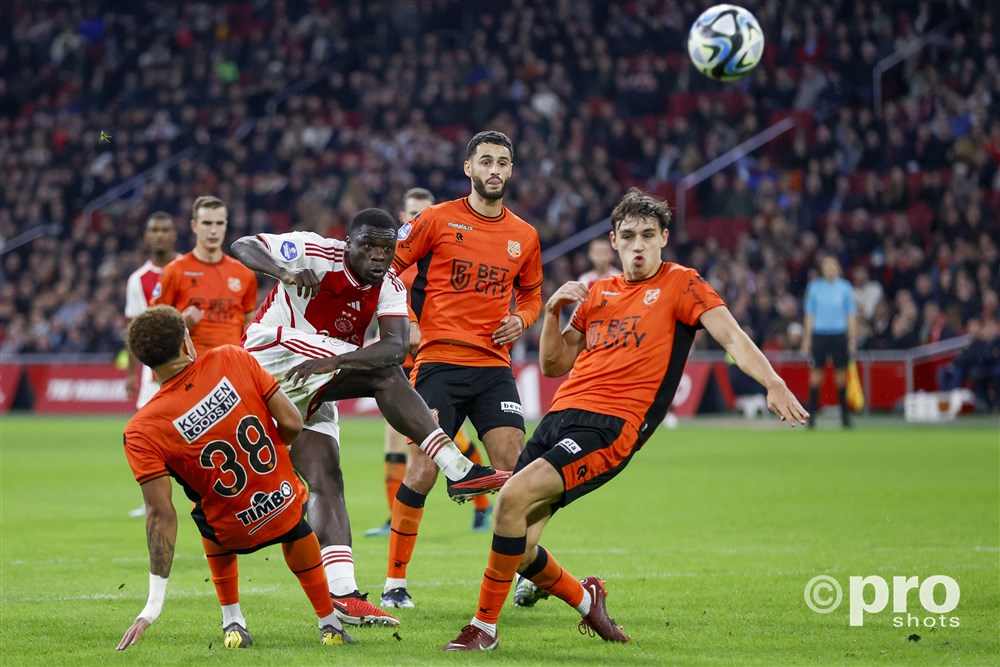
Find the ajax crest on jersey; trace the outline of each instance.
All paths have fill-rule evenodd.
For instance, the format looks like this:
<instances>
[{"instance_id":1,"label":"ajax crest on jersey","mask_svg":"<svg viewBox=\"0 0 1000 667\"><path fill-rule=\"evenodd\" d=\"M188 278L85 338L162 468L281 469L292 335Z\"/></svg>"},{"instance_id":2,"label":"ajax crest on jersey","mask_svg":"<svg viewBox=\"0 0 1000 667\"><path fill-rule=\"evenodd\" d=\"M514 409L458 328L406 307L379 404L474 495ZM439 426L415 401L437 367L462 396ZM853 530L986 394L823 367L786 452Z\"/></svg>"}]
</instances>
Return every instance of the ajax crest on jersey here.
<instances>
[{"instance_id":1,"label":"ajax crest on jersey","mask_svg":"<svg viewBox=\"0 0 1000 667\"><path fill-rule=\"evenodd\" d=\"M295 243L291 241L286 241L282 243L280 250L281 256L287 261L294 260L298 255L298 251Z\"/></svg>"},{"instance_id":2,"label":"ajax crest on jersey","mask_svg":"<svg viewBox=\"0 0 1000 667\"><path fill-rule=\"evenodd\" d=\"M761 60L764 47L764 37L758 21L748 10L735 5L721 4L712 7L702 13L690 28L687 45L689 55L696 69L707 77L719 81L734 81L741 78L751 71Z\"/></svg>"}]
</instances>

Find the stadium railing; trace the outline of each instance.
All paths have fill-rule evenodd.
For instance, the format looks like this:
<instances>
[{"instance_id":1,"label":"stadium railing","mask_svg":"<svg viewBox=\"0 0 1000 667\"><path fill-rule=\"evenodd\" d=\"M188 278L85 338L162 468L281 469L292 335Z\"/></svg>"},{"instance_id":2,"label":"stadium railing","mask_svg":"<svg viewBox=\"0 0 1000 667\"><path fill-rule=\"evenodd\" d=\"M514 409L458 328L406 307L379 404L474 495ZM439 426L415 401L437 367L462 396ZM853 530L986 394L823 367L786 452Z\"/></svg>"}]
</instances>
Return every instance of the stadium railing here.
<instances>
[{"instance_id":1,"label":"stadium railing","mask_svg":"<svg viewBox=\"0 0 1000 667\"><path fill-rule=\"evenodd\" d=\"M915 55L932 43L942 41L946 33L958 25L958 17L954 16L921 36L901 45L897 50L878 61L873 68L873 105L876 116L882 118L882 96L883 92L882 79L885 73L908 58Z\"/></svg>"},{"instance_id":2,"label":"stadium railing","mask_svg":"<svg viewBox=\"0 0 1000 667\"><path fill-rule=\"evenodd\" d=\"M714 159L697 170L681 179L678 183L675 196L676 202L676 212L674 224L678 230L685 230L686 205L687 192L709 178L716 173L727 167L797 126L799 121L793 116L787 116Z\"/></svg>"},{"instance_id":3,"label":"stadium railing","mask_svg":"<svg viewBox=\"0 0 1000 667\"><path fill-rule=\"evenodd\" d=\"M964 335L936 343L923 345L910 349L884 350L858 350L855 356L865 397L865 412L899 410L906 395L919 391L937 391L937 369L955 358L970 341L970 336ZM808 396L808 383L809 367L806 357L797 351L765 351L767 358L786 381L793 393L801 397ZM728 369L724 352L699 350L692 353L690 360L695 363L708 363L719 369ZM822 404L836 404L836 395L831 371L826 376L821 399ZM724 385L721 389L728 405L733 405L731 389Z\"/></svg>"}]
</instances>

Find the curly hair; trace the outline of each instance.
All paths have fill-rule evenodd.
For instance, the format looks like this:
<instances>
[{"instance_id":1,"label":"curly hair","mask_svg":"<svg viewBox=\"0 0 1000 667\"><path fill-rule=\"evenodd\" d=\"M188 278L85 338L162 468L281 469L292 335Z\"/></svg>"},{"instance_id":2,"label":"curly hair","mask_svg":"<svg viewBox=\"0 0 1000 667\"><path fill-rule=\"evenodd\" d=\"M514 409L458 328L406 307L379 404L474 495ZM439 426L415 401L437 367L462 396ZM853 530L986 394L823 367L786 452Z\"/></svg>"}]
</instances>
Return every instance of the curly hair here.
<instances>
[{"instance_id":1,"label":"curly hair","mask_svg":"<svg viewBox=\"0 0 1000 667\"><path fill-rule=\"evenodd\" d=\"M184 340L187 329L183 318L178 310L171 306L159 305L150 308L139 315L129 324L126 335L126 346L137 359L145 365L154 368L175 359Z\"/></svg>"},{"instance_id":2,"label":"curly hair","mask_svg":"<svg viewBox=\"0 0 1000 667\"><path fill-rule=\"evenodd\" d=\"M669 229L672 218L672 212L668 203L633 187L625 195L612 211L611 218L613 228L616 232L619 225L626 217L636 217L656 220L660 227L661 231Z\"/></svg>"}]
</instances>

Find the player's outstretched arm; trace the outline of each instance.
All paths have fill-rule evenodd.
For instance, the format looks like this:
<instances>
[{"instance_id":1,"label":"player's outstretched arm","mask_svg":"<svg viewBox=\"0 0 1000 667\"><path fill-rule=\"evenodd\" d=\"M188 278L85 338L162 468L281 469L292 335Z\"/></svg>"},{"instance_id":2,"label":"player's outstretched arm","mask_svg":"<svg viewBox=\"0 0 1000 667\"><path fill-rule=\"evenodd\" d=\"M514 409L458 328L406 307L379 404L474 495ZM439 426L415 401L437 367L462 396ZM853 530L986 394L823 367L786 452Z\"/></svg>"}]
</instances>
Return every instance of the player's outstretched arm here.
<instances>
[{"instance_id":1,"label":"player's outstretched arm","mask_svg":"<svg viewBox=\"0 0 1000 667\"><path fill-rule=\"evenodd\" d=\"M141 487L147 511L146 527L147 541L150 557L150 588L146 606L125 633L116 649L121 651L138 642L143 633L158 617L162 610L168 580L173 560L177 529L177 518L171 496L172 487L169 477L163 476L142 484Z\"/></svg>"},{"instance_id":2,"label":"player's outstretched arm","mask_svg":"<svg viewBox=\"0 0 1000 667\"><path fill-rule=\"evenodd\" d=\"M297 296L312 299L319 291L321 281L314 271L308 268L292 269L280 265L271 255L260 241L255 236L245 236L234 242L231 247L232 254L248 268L256 272L268 275L295 289Z\"/></svg>"},{"instance_id":3,"label":"player's outstretched arm","mask_svg":"<svg viewBox=\"0 0 1000 667\"><path fill-rule=\"evenodd\" d=\"M783 379L778 375L764 355L739 325L725 306L718 306L703 313L700 318L700 322L708 332L735 360L739 368L767 389L767 402L769 410L781 419L794 427L796 423L804 425L809 415L797 399L787 387Z\"/></svg>"},{"instance_id":4,"label":"player's outstretched arm","mask_svg":"<svg viewBox=\"0 0 1000 667\"><path fill-rule=\"evenodd\" d=\"M304 362L290 370L283 380L294 386L302 383L312 375L332 373L339 370L357 370L361 371L381 369L401 365L405 359L409 346L409 331L410 323L408 318L400 316L388 316L379 318L379 338L376 342L348 353Z\"/></svg>"},{"instance_id":5,"label":"player's outstretched arm","mask_svg":"<svg viewBox=\"0 0 1000 667\"><path fill-rule=\"evenodd\" d=\"M542 372L546 377L560 377L570 371L577 357L585 346L585 339L582 333L570 325L560 332L560 311L566 306L572 303L582 303L587 300L589 293L586 287L580 282L570 281L559 288L549 299L545 306L542 331L540 337L540 346L539 359Z\"/></svg>"}]
</instances>

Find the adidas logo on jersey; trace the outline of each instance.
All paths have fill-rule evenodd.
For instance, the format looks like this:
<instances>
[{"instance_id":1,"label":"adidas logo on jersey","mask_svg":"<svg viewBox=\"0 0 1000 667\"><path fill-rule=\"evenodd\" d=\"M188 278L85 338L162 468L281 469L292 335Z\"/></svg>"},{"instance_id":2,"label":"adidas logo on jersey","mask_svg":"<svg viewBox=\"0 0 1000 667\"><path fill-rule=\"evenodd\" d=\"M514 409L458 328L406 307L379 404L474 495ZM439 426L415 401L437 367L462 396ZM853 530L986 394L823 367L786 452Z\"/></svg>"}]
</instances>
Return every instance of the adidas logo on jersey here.
<instances>
[{"instance_id":1,"label":"adidas logo on jersey","mask_svg":"<svg viewBox=\"0 0 1000 667\"><path fill-rule=\"evenodd\" d=\"M359 301L353 301L348 303L348 306L352 309L356 311L360 311L361 309L361 305Z\"/></svg>"}]
</instances>

